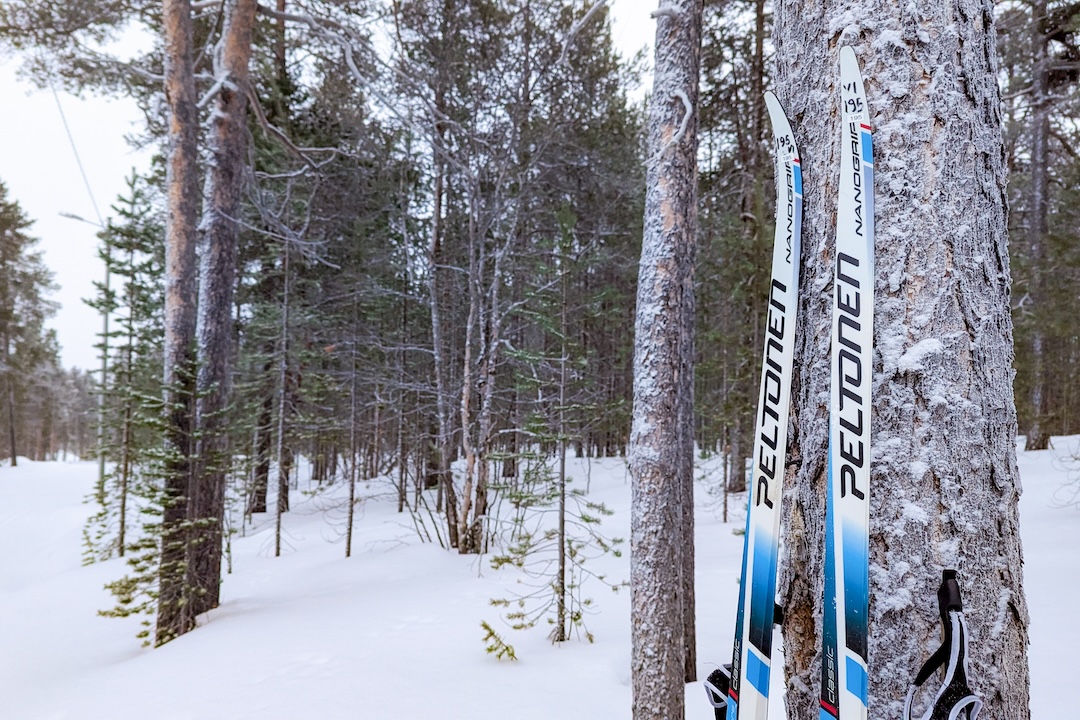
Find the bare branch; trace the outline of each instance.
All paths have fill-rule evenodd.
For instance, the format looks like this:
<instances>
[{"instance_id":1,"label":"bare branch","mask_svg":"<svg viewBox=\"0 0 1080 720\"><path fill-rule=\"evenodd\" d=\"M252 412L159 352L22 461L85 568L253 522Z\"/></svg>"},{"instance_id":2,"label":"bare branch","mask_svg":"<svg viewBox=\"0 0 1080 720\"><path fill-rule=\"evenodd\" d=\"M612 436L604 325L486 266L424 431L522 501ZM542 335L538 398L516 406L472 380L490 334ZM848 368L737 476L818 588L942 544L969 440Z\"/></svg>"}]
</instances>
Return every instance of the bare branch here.
<instances>
[{"instance_id":1,"label":"bare branch","mask_svg":"<svg viewBox=\"0 0 1080 720\"><path fill-rule=\"evenodd\" d=\"M306 153L316 151L328 151L336 153L336 149L332 148L321 149L317 148L309 148L301 149L292 142L284 132L269 122L254 91L249 87L247 93L250 105L259 123L267 133L273 136L288 150L312 169L318 171L321 165L315 163Z\"/></svg>"}]
</instances>

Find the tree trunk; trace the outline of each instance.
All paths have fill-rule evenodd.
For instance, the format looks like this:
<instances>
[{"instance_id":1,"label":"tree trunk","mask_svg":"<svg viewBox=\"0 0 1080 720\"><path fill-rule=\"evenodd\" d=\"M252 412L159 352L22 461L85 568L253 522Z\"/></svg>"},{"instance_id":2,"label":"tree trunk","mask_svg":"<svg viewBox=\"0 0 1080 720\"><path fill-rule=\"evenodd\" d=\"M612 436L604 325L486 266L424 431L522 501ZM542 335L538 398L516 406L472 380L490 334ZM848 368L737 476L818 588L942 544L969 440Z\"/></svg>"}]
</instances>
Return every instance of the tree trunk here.
<instances>
[{"instance_id":1,"label":"tree trunk","mask_svg":"<svg viewBox=\"0 0 1080 720\"><path fill-rule=\"evenodd\" d=\"M192 56L192 24L190 3L186 0L163 0L165 98L169 110L166 188L164 385L166 450L158 608L155 644L159 645L194 628L194 619L185 589L186 533L184 529L190 482L191 431L193 418L194 344L196 321L195 249L198 188L196 144L198 125Z\"/></svg>"},{"instance_id":2,"label":"tree trunk","mask_svg":"<svg viewBox=\"0 0 1080 720\"><path fill-rule=\"evenodd\" d=\"M225 415L229 399L229 369L232 352L232 314L241 190L246 166L246 112L249 63L257 2L253 0L229 0L225 4L225 23L220 46L220 66L214 69L219 87L215 110L211 116L210 145L211 162L207 173L200 274L198 329L198 352L199 356L197 418L200 435L198 452L199 466L191 503L191 517L200 524L189 573L196 591L195 602L196 615L219 605L222 534L226 473L228 462L228 427Z\"/></svg>"},{"instance_id":3,"label":"tree trunk","mask_svg":"<svg viewBox=\"0 0 1080 720\"><path fill-rule=\"evenodd\" d=\"M350 355L350 403L349 426L349 451L350 455L349 472L349 483L345 557L351 557L356 497L355 492L357 480L358 448L357 438L358 394L357 383L358 379L357 354L358 337L357 328L359 323L356 297L354 295L352 324L353 332Z\"/></svg>"},{"instance_id":4,"label":"tree trunk","mask_svg":"<svg viewBox=\"0 0 1080 720\"><path fill-rule=\"evenodd\" d=\"M681 497L679 503L681 514L678 534L681 556L683 635L684 651L684 682L689 683L697 681L695 574L694 469L695 454L694 431L694 388L696 309L694 282L696 255L696 222L694 225L695 241L679 245L685 255L680 261L683 319L680 355L678 410L680 456L678 473ZM693 101L696 108L696 97Z\"/></svg>"},{"instance_id":5,"label":"tree trunk","mask_svg":"<svg viewBox=\"0 0 1080 720\"><path fill-rule=\"evenodd\" d=\"M1030 183L1027 201L1026 236L1028 247L1028 261L1030 265L1027 294L1031 312L1035 315L1032 325L1031 350L1031 390L1030 425L1026 434L1025 450L1043 450L1049 446L1049 435L1043 424L1045 411L1044 322L1038 315L1046 311L1042 306L1043 294L1042 271L1046 259L1045 242L1048 226L1048 175L1051 102L1048 79L1049 69L1047 0L1032 0L1031 6L1032 15L1030 27L1032 48L1031 133Z\"/></svg>"},{"instance_id":6,"label":"tree trunk","mask_svg":"<svg viewBox=\"0 0 1080 720\"><path fill-rule=\"evenodd\" d=\"M272 458L274 430L274 407L276 380L275 365L274 361L277 356L277 346L272 336L263 339L262 352L264 359L260 376L263 382L262 395L263 399L255 431L255 458L254 477L247 511L248 515L267 512L267 496L269 481L269 474ZM267 279L274 275L274 263L270 254L264 253L261 263L261 272L260 295L262 300L268 303L276 301L276 294L271 290Z\"/></svg>"},{"instance_id":7,"label":"tree trunk","mask_svg":"<svg viewBox=\"0 0 1080 720\"><path fill-rule=\"evenodd\" d=\"M457 498L450 469L450 415L447 383L448 361L446 356L440 299L439 272L442 236L442 212L444 189L444 132L441 117L445 110L445 102L440 90L435 91L435 105L439 118L435 118L435 136L432 149L434 175L432 227L427 256L427 285L431 317L434 372L436 378L437 458L441 497L444 497L449 545L455 548L459 546Z\"/></svg>"},{"instance_id":8,"label":"tree trunk","mask_svg":"<svg viewBox=\"0 0 1080 720\"><path fill-rule=\"evenodd\" d=\"M784 632L788 716L794 720L818 719L830 371L829 356L839 144L838 47L851 44L862 65L877 158L875 340L870 540L869 718L900 717L908 684L941 639L935 594L944 567L958 569L970 628L969 681L986 702L982 720L1028 718L1027 619L1017 507L1020 488L1014 449L1016 419L1011 385L1013 360L1006 219L1005 175L992 1L962 0L947 5L923 0L899 5L882 0L857 4L828 0L822 3L783 2L776 6L777 92L795 126L806 167L802 292L793 392L795 427L784 537L786 553L779 585L785 608Z\"/></svg>"},{"instance_id":9,"label":"tree trunk","mask_svg":"<svg viewBox=\"0 0 1080 720\"><path fill-rule=\"evenodd\" d=\"M275 558L281 555L281 538L282 514L288 510L289 474L291 467L291 451L286 441L287 423L286 419L288 392L288 370L290 291L290 247L286 241L283 248L283 294L278 381L278 418L276 456L278 467L278 480L275 521ZM357 461L354 454L353 462Z\"/></svg>"},{"instance_id":10,"label":"tree trunk","mask_svg":"<svg viewBox=\"0 0 1080 720\"><path fill-rule=\"evenodd\" d=\"M112 302L110 292L112 249L111 233L107 231L101 234L104 246L105 262L105 277L103 286L104 304L102 308L101 363L100 371L101 375L97 406L97 438L98 474L96 492L98 505L104 507L106 500L106 453L104 445L105 429L105 400L107 391L110 335L109 330L109 319Z\"/></svg>"},{"instance_id":11,"label":"tree trunk","mask_svg":"<svg viewBox=\"0 0 1080 720\"><path fill-rule=\"evenodd\" d=\"M267 497L271 459L273 432L274 389L275 383L269 382L265 388L265 392L257 421L255 446L256 462L254 469L254 478L248 508L248 514L267 512ZM262 376L269 379L273 370L272 349L269 349L263 367Z\"/></svg>"},{"instance_id":12,"label":"tree trunk","mask_svg":"<svg viewBox=\"0 0 1080 720\"><path fill-rule=\"evenodd\" d=\"M700 0L670 0L657 13L654 92L649 108L647 186L643 242L639 269L634 366L634 408L630 443L629 464L633 480L631 551L632 654L633 714L635 720L677 720L684 716L685 638L684 606L687 585L683 579L683 551L692 552L692 545L684 547L686 500L685 478L686 457L685 412L689 383L682 375L693 370L687 342L692 342L692 330L684 328L692 311L692 263L697 225L697 91L699 79L702 8Z\"/></svg>"},{"instance_id":13,"label":"tree trunk","mask_svg":"<svg viewBox=\"0 0 1080 720\"><path fill-rule=\"evenodd\" d=\"M16 410L14 370L11 365L10 346L10 339L4 338L4 366L5 370L8 428L11 467L17 467L16 420Z\"/></svg>"}]
</instances>

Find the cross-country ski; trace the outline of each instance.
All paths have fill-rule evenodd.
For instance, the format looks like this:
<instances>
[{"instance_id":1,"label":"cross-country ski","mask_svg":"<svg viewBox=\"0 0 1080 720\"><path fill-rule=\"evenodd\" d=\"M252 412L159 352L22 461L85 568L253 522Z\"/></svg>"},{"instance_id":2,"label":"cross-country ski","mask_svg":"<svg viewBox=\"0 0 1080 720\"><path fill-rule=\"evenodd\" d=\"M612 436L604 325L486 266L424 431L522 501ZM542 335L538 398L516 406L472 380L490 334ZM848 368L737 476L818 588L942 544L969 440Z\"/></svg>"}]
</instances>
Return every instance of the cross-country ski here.
<instances>
[{"instance_id":1,"label":"cross-country ski","mask_svg":"<svg viewBox=\"0 0 1080 720\"><path fill-rule=\"evenodd\" d=\"M861 75L854 51L846 46L840 52L842 140L834 270L831 364L831 393L825 555L825 587L821 690L821 717L842 720L865 720L867 716L869 578L868 574L871 389L872 381L874 264L873 153L869 114Z\"/></svg>"},{"instance_id":2,"label":"cross-country ski","mask_svg":"<svg viewBox=\"0 0 1080 720\"><path fill-rule=\"evenodd\" d=\"M765 99L773 129L776 178L776 214L771 277L752 460L752 480L749 491L733 658L729 676L715 678L708 689L711 702L718 708L726 702L728 720L764 720L768 715L769 685L771 670L782 496L785 468L799 278L802 201L802 170L797 145L787 117L773 92L766 92Z\"/></svg>"}]
</instances>

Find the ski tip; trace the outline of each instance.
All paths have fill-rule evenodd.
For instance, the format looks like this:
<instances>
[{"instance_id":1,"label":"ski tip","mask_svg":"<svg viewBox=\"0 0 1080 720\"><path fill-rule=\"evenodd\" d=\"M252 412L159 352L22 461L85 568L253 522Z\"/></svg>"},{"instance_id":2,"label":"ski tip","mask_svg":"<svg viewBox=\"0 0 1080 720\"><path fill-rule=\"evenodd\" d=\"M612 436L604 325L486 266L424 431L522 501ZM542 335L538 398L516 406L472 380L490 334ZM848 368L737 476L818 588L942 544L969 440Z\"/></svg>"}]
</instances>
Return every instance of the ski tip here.
<instances>
[{"instance_id":1,"label":"ski tip","mask_svg":"<svg viewBox=\"0 0 1080 720\"><path fill-rule=\"evenodd\" d=\"M857 58L853 46L841 46L839 56L842 64L847 63L855 63L857 66Z\"/></svg>"},{"instance_id":2,"label":"ski tip","mask_svg":"<svg viewBox=\"0 0 1080 720\"><path fill-rule=\"evenodd\" d=\"M780 117L786 117L784 110L776 95L771 91L765 91L763 96L766 106L771 118Z\"/></svg>"},{"instance_id":3,"label":"ski tip","mask_svg":"<svg viewBox=\"0 0 1080 720\"><path fill-rule=\"evenodd\" d=\"M763 95L775 136L791 135L791 128L785 110L776 95L771 91L766 91ZM797 156L797 150L793 153Z\"/></svg>"}]
</instances>

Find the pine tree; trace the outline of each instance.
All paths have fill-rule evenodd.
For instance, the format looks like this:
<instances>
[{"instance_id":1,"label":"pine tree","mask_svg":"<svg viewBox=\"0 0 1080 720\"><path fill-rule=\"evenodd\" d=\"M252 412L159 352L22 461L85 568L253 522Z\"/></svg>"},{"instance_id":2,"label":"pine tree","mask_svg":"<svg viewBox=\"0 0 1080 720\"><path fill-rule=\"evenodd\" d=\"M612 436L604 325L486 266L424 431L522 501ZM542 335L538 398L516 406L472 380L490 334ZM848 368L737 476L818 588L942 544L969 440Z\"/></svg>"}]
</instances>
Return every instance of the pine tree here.
<instances>
[{"instance_id":1,"label":"pine tree","mask_svg":"<svg viewBox=\"0 0 1080 720\"><path fill-rule=\"evenodd\" d=\"M130 542L135 542L136 512L131 496L138 491L145 491L152 483L142 476L157 441L148 418L158 408L161 391L160 366L164 328L160 317L163 304L163 231L148 180L133 173L127 181L129 193L112 206L115 218L101 235L103 246L98 254L108 267L112 281L110 290L99 284L97 297L87 303L100 310L108 309L116 320L108 343L111 349L107 367L103 421L105 434L103 450L111 462L103 485L92 498L100 507L88 523L85 535L88 561L110 558L114 552L124 557Z\"/></svg>"},{"instance_id":2,"label":"pine tree","mask_svg":"<svg viewBox=\"0 0 1080 720\"><path fill-rule=\"evenodd\" d=\"M56 367L59 350L54 334L44 328L44 321L55 312L56 304L46 298L46 293L53 289L52 276L43 263L40 251L36 250L37 239L26 233L32 223L15 200L9 200L6 186L0 182L0 346L0 426L3 430L2 446L13 467L20 452L32 453L25 423L32 418L24 416L24 408L29 399L39 370L50 365Z\"/></svg>"}]
</instances>

